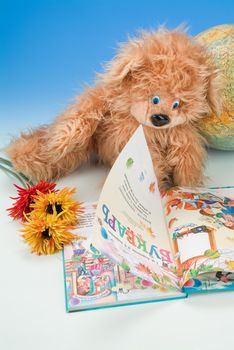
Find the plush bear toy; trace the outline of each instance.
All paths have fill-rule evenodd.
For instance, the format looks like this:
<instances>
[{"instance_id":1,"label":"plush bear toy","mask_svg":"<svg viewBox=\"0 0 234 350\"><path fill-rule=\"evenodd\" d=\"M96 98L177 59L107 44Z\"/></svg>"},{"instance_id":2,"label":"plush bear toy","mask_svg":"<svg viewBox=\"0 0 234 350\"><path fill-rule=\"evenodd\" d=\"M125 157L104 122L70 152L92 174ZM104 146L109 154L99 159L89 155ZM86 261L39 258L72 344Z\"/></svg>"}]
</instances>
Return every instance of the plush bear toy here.
<instances>
[{"instance_id":1,"label":"plush bear toy","mask_svg":"<svg viewBox=\"0 0 234 350\"><path fill-rule=\"evenodd\" d=\"M160 188L170 185L192 186L202 184L205 149L203 140L199 133L196 125L199 119L204 118L212 112L219 113L221 106L218 91L218 75L211 59L203 48L191 38L179 30L169 31L165 29L160 29L151 33L144 33L123 45L114 59L108 63L105 72L98 75L96 85L85 90L69 108L50 125L38 128L27 134L23 134L8 146L7 152L16 170L20 171L33 180L52 180L72 171L90 157L91 152L95 152L99 160L111 166L120 152L138 126L142 123Z\"/></svg>"}]
</instances>

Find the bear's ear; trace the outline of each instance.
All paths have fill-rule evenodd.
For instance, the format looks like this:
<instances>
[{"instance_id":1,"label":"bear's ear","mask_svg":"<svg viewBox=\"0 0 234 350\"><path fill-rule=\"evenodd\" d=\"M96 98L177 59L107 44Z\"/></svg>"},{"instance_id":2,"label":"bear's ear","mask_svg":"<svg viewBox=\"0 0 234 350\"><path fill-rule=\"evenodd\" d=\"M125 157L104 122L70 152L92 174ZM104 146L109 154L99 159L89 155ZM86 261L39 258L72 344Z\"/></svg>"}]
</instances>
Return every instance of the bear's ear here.
<instances>
[{"instance_id":1,"label":"bear's ear","mask_svg":"<svg viewBox=\"0 0 234 350\"><path fill-rule=\"evenodd\" d=\"M215 115L220 116L222 111L222 107L223 101L222 102L221 83L221 74L218 70L212 69L208 77L207 90L207 99L209 106L211 110Z\"/></svg>"},{"instance_id":2,"label":"bear's ear","mask_svg":"<svg viewBox=\"0 0 234 350\"><path fill-rule=\"evenodd\" d=\"M128 50L124 49L120 51L118 55L116 55L114 59L107 64L105 68L106 68L105 72L98 76L103 81L110 84L111 83L120 83L120 84L127 79L131 79L131 78L136 70L140 69L144 63L144 58L139 54L140 53L130 49Z\"/></svg>"},{"instance_id":3,"label":"bear's ear","mask_svg":"<svg viewBox=\"0 0 234 350\"><path fill-rule=\"evenodd\" d=\"M127 57L116 57L112 62L111 66L109 70L109 74L112 80L121 81L128 77L129 76L130 76L134 66L134 59L130 59Z\"/></svg>"}]
</instances>

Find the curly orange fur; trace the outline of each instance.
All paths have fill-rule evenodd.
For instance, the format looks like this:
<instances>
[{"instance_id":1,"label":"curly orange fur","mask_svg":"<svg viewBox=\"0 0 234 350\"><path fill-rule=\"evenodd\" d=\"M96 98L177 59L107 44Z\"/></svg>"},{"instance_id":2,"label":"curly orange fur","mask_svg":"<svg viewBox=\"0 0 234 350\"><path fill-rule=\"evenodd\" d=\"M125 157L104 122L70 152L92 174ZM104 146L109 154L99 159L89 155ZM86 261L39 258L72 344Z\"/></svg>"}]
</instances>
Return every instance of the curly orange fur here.
<instances>
[{"instance_id":1,"label":"curly orange fur","mask_svg":"<svg viewBox=\"0 0 234 350\"><path fill-rule=\"evenodd\" d=\"M97 76L96 86L85 90L70 107L49 126L37 129L28 134L23 134L9 145L7 152L16 168L31 178L38 180L51 180L59 177L75 169L82 162L88 159L92 151L96 152L100 161L112 165L119 153L140 123L143 125L148 145L150 150L160 187L171 184L180 185L200 185L203 180L203 170L205 155L204 142L197 129L196 122L212 112L219 113L221 108L221 101L219 95L219 75L206 51L180 30L169 31L165 29L160 29L156 32L148 33L142 32L140 36L129 41L120 47L118 54L107 66L105 72ZM155 127L152 123L150 118L152 114L167 114L170 120L170 124L160 127ZM156 105L152 104L151 100L154 95L160 96L160 103ZM180 100L180 107L173 110L172 105L174 100Z\"/></svg>"}]
</instances>

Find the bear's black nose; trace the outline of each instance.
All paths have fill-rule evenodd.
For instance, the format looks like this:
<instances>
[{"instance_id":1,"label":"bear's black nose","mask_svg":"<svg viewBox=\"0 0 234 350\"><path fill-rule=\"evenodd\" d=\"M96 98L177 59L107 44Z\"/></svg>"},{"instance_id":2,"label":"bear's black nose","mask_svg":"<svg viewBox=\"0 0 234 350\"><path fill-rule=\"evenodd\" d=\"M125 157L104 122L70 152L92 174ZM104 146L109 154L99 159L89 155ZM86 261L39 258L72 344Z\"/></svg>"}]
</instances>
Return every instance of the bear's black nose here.
<instances>
[{"instance_id":1,"label":"bear's black nose","mask_svg":"<svg viewBox=\"0 0 234 350\"><path fill-rule=\"evenodd\" d=\"M154 126L159 127L169 124L170 120L170 119L167 115L163 114L155 114L151 116L151 121Z\"/></svg>"}]
</instances>

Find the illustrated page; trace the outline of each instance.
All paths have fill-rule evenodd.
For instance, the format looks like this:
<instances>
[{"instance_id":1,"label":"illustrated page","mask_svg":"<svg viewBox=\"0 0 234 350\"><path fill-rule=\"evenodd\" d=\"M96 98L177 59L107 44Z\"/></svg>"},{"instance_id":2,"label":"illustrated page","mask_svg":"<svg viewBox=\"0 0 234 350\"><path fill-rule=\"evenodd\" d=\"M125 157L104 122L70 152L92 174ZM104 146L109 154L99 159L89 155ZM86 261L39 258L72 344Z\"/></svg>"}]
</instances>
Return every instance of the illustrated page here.
<instances>
[{"instance_id":1,"label":"illustrated page","mask_svg":"<svg viewBox=\"0 0 234 350\"><path fill-rule=\"evenodd\" d=\"M103 306L110 306L118 304L126 304L156 300L160 300L183 297L182 293L161 287L149 281L133 275L125 265L121 267L101 253L92 245L87 250L85 243L92 233L96 208L96 203L86 203L84 206L84 211L81 215L79 225L75 231L77 238L71 244L64 247L64 264L66 299L67 311L76 311L89 308L95 308Z\"/></svg>"},{"instance_id":2,"label":"illustrated page","mask_svg":"<svg viewBox=\"0 0 234 350\"><path fill-rule=\"evenodd\" d=\"M222 280L228 283L232 284L234 268L234 187L210 189L200 188L196 189L176 188L172 189L162 194L167 226L170 237L178 272L178 274L183 276L183 283L186 283L190 278L195 278L199 275L212 274L216 281Z\"/></svg>"},{"instance_id":3,"label":"illustrated page","mask_svg":"<svg viewBox=\"0 0 234 350\"><path fill-rule=\"evenodd\" d=\"M174 274L175 268L173 261L171 248L164 217L161 199L149 151L147 146L142 127L139 127L121 153L112 168L106 181L98 203L96 216L94 233L92 239L92 245L108 256L121 266L126 267L135 275L164 287L170 286L170 288L178 289L179 283L179 278Z\"/></svg>"}]
</instances>

